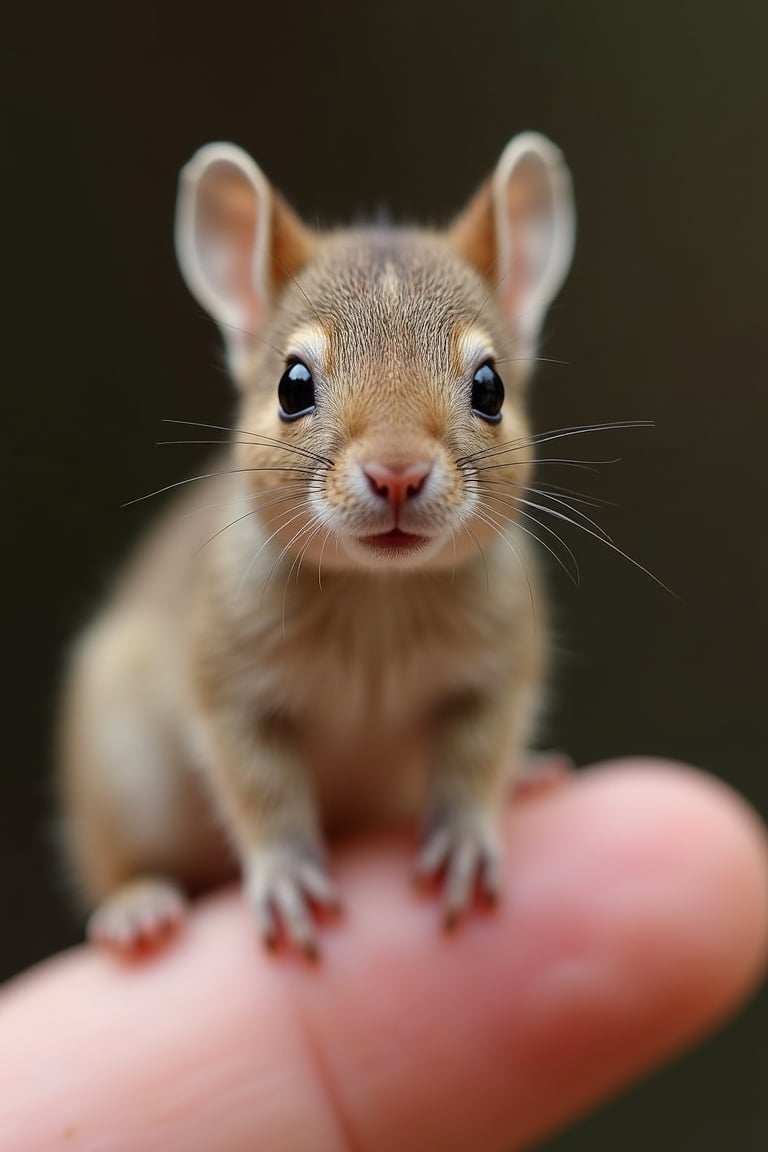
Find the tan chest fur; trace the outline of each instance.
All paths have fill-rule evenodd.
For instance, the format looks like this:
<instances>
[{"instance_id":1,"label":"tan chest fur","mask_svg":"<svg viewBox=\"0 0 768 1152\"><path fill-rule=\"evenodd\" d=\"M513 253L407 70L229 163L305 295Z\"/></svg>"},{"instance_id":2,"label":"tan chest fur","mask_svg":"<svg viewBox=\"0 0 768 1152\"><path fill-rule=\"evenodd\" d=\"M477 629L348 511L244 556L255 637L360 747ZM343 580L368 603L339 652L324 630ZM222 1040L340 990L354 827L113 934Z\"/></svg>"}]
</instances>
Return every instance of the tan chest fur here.
<instances>
[{"instance_id":1,"label":"tan chest fur","mask_svg":"<svg viewBox=\"0 0 768 1152\"><path fill-rule=\"evenodd\" d=\"M328 716L333 726L388 725L403 715L419 715L445 698L482 689L526 661L544 622L536 619L535 572L522 544L513 554L503 540L488 543L474 561L455 569L377 574L369 571L322 572L307 563L298 572L292 558L275 562L280 549L264 546L265 530L253 519L247 527L227 533L206 575L208 609L198 622L199 654L204 666L235 679L258 706L320 725Z\"/></svg>"},{"instance_id":2,"label":"tan chest fur","mask_svg":"<svg viewBox=\"0 0 768 1152\"><path fill-rule=\"evenodd\" d=\"M279 548L265 544L268 533L253 517L217 537L200 577L206 585L205 608L189 620L194 690L205 708L219 708L221 700L236 700L255 720L275 714L292 726L303 746L327 822L333 827L358 824L415 811L422 796L432 722L441 711L466 698L511 685L519 707L520 686L540 679L545 633L543 606L535 592L535 570L521 543L514 553L504 541L490 542L473 562L443 571L388 573L329 571L319 574L317 566L303 565L298 573L292 559L279 561ZM535 711L533 689L526 709Z\"/></svg>"}]
</instances>

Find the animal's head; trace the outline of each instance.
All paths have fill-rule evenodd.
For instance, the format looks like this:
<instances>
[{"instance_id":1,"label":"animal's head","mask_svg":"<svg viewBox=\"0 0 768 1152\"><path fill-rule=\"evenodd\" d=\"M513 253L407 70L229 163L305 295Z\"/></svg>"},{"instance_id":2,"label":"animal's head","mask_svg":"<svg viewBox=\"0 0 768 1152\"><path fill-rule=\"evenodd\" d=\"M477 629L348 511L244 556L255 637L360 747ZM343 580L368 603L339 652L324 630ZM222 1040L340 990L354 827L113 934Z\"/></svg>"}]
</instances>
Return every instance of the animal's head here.
<instances>
[{"instance_id":1,"label":"animal's head","mask_svg":"<svg viewBox=\"0 0 768 1152\"><path fill-rule=\"evenodd\" d=\"M532 132L512 139L493 173L449 229L439 232L377 227L319 234L305 226L269 184L250 156L231 144L213 144L200 150L181 173L176 236L180 264L190 290L220 325L241 399L236 462L254 495L264 493L260 512L282 543L311 556L325 549L326 564L398 568L452 564L471 553L494 528L493 521L515 515L503 484L525 484L531 468L523 393L545 312L568 272L574 242L574 216L569 175L557 147Z\"/></svg>"}]
</instances>

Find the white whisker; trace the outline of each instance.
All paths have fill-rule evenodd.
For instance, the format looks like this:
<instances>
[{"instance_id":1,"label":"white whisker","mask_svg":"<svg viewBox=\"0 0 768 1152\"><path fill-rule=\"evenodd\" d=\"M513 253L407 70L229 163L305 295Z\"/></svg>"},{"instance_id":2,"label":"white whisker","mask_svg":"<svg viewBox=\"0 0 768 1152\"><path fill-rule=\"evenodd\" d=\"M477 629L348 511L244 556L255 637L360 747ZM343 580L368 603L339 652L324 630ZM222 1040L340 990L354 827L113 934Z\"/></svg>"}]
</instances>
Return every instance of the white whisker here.
<instances>
[{"instance_id":1,"label":"white whisker","mask_svg":"<svg viewBox=\"0 0 768 1152\"><path fill-rule=\"evenodd\" d=\"M255 433L239 428L201 422L164 418L162 422L189 427L194 427L246 436L254 438L244 443L267 444L308 457L329 468L333 468L333 461L328 458L305 447L286 443L280 440L265 435L261 433ZM185 443L231 443L231 441L222 442L212 441L167 441L160 444Z\"/></svg>"},{"instance_id":2,"label":"white whisker","mask_svg":"<svg viewBox=\"0 0 768 1152\"><path fill-rule=\"evenodd\" d=\"M294 494L302 494L312 490L321 491L324 483L318 479L318 482L303 480L296 483L282 486L278 489L272 489L246 494L236 499L216 502L199 506L180 514L184 518L195 515L203 511L238 506L246 502L263 498L268 499L268 503L257 505L255 510L260 511L273 505L284 502Z\"/></svg>"},{"instance_id":3,"label":"white whisker","mask_svg":"<svg viewBox=\"0 0 768 1152\"><path fill-rule=\"evenodd\" d=\"M333 529L329 529L324 538L322 543L318 560L318 586L321 593L323 589L321 569L324 551L329 538L333 533Z\"/></svg>"},{"instance_id":4,"label":"white whisker","mask_svg":"<svg viewBox=\"0 0 768 1152\"><path fill-rule=\"evenodd\" d=\"M490 591L489 573L485 554L475 533L467 524L461 524L462 530L466 532L472 539L480 554L484 569L486 586L486 592Z\"/></svg>"},{"instance_id":5,"label":"white whisker","mask_svg":"<svg viewBox=\"0 0 768 1152\"><path fill-rule=\"evenodd\" d=\"M284 556L288 553L295 543L306 533L312 530L317 521L317 516L313 515L309 521L295 532L284 546L277 557L272 566L263 585L262 594L262 603L268 587L272 578L282 561ZM290 519L286 524L282 525L277 531L281 531L287 524L292 522ZM293 517L292 520L299 518Z\"/></svg>"},{"instance_id":6,"label":"white whisker","mask_svg":"<svg viewBox=\"0 0 768 1152\"><path fill-rule=\"evenodd\" d=\"M545 548L567 575L577 588L580 584L580 570L578 562L573 552L566 542L550 527L522 509L517 509L518 514L533 522L555 538L571 559L574 568L573 572L568 568L562 559L549 544L527 528L513 517L497 511L496 515L503 516L511 522L515 522L519 528L537 542L541 547ZM492 499L500 503L504 498L485 494L484 499ZM515 497L509 497L508 501L513 501ZM507 501L507 508L511 505Z\"/></svg>"},{"instance_id":7,"label":"white whisker","mask_svg":"<svg viewBox=\"0 0 768 1152\"><path fill-rule=\"evenodd\" d=\"M501 469L511 469L521 465L556 464L594 472L597 466L621 463L621 458L586 460L577 460L566 458L532 458L523 460L509 461L497 464L479 467L475 464L469 465L461 465L462 470L468 470L469 466L476 474Z\"/></svg>"},{"instance_id":8,"label":"white whisker","mask_svg":"<svg viewBox=\"0 0 768 1152\"><path fill-rule=\"evenodd\" d=\"M299 511L287 519L268 537L262 543L258 550L250 560L239 583L238 590L238 596L240 595L254 564L265 548L286 527L297 519L305 514L305 509L303 506ZM305 507L309 504L309 501L305 501ZM295 508L296 504L291 507Z\"/></svg>"},{"instance_id":9,"label":"white whisker","mask_svg":"<svg viewBox=\"0 0 768 1152\"><path fill-rule=\"evenodd\" d=\"M328 523L329 517L322 521L318 516L311 522L316 525L297 554L290 568L286 578L282 602L281 619L281 626L283 635L285 635L285 616L287 596L294 568L296 568L296 583L298 584L299 576L304 555L326 523Z\"/></svg>"},{"instance_id":10,"label":"white whisker","mask_svg":"<svg viewBox=\"0 0 768 1152\"><path fill-rule=\"evenodd\" d=\"M476 510L474 514L494 530L507 545L513 553L521 567L528 588L534 623L536 619L533 589L528 570L523 557L502 528L492 517L488 509Z\"/></svg>"},{"instance_id":11,"label":"white whisker","mask_svg":"<svg viewBox=\"0 0 768 1152\"><path fill-rule=\"evenodd\" d=\"M127 507L180 487L197 481L230 475L263 472L295 472L315 477L317 470L306 467L290 465L292 466L258 467L239 468L223 470L195 476L180 480L160 488L154 491L122 503L121 507Z\"/></svg>"},{"instance_id":12,"label":"white whisker","mask_svg":"<svg viewBox=\"0 0 768 1152\"><path fill-rule=\"evenodd\" d=\"M576 516L580 517L595 530L604 541L609 544L613 543L612 539L604 529L581 510L573 508L564 501L548 493L542 493L543 497L551 500L565 507ZM520 496L508 493L509 498L517 503L542 511L554 514L555 511L547 506ZM564 517L571 523L577 526L582 526L580 522ZM518 486L527 491L535 492L535 489L524 486ZM482 482L477 487L478 491L482 489Z\"/></svg>"},{"instance_id":13,"label":"white whisker","mask_svg":"<svg viewBox=\"0 0 768 1152\"><path fill-rule=\"evenodd\" d=\"M485 478L481 481L484 487L490 485L505 488L510 487L525 490L533 491L542 496L549 496L553 493L566 496L574 502L595 508L608 507L619 507L615 502L594 496L589 496L569 488L542 480L537 478L536 482L539 487L535 488L529 485L521 484L506 478Z\"/></svg>"},{"instance_id":14,"label":"white whisker","mask_svg":"<svg viewBox=\"0 0 768 1152\"><path fill-rule=\"evenodd\" d=\"M574 426L550 430L509 441L503 444L458 458L457 464L471 463L491 457L520 450L550 441L577 435L602 431L654 427L653 422L645 420L636 420L632 421L619 421L588 425Z\"/></svg>"}]
</instances>

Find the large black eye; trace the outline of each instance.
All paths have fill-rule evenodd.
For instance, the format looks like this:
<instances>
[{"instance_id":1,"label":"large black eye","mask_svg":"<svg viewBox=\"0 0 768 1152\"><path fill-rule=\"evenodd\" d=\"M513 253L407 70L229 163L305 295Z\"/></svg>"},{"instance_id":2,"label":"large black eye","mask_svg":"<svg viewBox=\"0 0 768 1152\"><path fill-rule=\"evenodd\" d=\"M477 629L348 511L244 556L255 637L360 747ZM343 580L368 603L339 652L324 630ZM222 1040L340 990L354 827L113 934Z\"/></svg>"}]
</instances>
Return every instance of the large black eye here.
<instances>
[{"instance_id":1,"label":"large black eye","mask_svg":"<svg viewBox=\"0 0 768 1152\"><path fill-rule=\"evenodd\" d=\"M281 378L278 387L278 396L280 405L279 414L282 419L288 421L293 420L308 414L314 410L315 402L314 385L311 373L303 362L295 360L288 367Z\"/></svg>"},{"instance_id":2,"label":"large black eye","mask_svg":"<svg viewBox=\"0 0 768 1152\"><path fill-rule=\"evenodd\" d=\"M488 362L479 367L474 376L472 384L471 407L473 412L489 422L498 422L501 418L501 410L505 395L503 382L494 369Z\"/></svg>"}]
</instances>

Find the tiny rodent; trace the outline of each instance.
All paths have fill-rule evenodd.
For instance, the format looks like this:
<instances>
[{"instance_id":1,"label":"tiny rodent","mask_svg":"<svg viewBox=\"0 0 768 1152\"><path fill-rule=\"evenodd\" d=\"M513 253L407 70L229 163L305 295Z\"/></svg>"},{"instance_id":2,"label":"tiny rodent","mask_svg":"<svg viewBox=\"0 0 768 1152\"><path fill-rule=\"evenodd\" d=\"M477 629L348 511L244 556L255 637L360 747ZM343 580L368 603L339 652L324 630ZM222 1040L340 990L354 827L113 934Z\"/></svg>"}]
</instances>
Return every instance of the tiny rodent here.
<instances>
[{"instance_id":1,"label":"tiny rodent","mask_svg":"<svg viewBox=\"0 0 768 1152\"><path fill-rule=\"evenodd\" d=\"M445 921L451 924L466 911L476 890L493 900L499 885L499 818L504 792L531 735L547 666L546 606L527 536L515 524L533 465L525 391L543 317L571 265L575 226L570 177L558 148L537 133L513 137L492 174L446 231L380 226L317 233L302 223L243 150L223 142L202 148L181 172L176 225L177 254L189 290L219 324L240 406L222 453L199 481L185 485L122 572L105 606L73 647L60 714L60 788L66 849L93 938L126 950L161 939L180 920L185 897L241 870L247 903L267 944L282 937L311 954L316 949L316 909L337 904L322 834L422 817L424 833L417 874L441 879Z\"/></svg>"}]
</instances>

